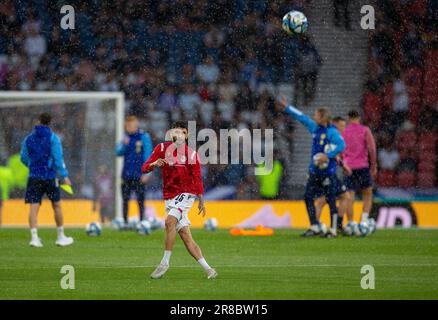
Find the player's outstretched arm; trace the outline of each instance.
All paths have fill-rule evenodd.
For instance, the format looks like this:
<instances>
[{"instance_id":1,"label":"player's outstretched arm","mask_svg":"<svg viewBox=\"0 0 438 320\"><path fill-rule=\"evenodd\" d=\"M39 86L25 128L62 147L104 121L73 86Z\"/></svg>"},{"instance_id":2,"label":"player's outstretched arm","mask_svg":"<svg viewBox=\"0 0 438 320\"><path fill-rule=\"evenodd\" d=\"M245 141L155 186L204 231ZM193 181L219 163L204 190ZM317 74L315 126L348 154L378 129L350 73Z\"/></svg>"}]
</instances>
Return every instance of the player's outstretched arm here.
<instances>
[{"instance_id":1,"label":"player's outstretched arm","mask_svg":"<svg viewBox=\"0 0 438 320\"><path fill-rule=\"evenodd\" d=\"M302 112L291 105L288 105L286 98L283 95L280 100L280 104L284 111L285 112L293 118L301 123L307 128L310 133L314 133L317 129L318 126L314 120L313 120L308 116L302 113Z\"/></svg>"}]
</instances>

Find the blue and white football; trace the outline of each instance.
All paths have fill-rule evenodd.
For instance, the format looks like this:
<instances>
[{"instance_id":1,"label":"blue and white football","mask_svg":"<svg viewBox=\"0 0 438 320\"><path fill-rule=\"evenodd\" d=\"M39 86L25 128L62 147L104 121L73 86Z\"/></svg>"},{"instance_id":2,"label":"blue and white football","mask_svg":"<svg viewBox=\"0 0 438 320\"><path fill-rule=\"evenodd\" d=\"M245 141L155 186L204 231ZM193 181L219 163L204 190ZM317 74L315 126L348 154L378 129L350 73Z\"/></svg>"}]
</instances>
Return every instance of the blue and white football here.
<instances>
[{"instance_id":1,"label":"blue and white football","mask_svg":"<svg viewBox=\"0 0 438 320\"><path fill-rule=\"evenodd\" d=\"M298 11L291 11L284 15L284 16L282 20L282 26L283 30L287 32L289 34L301 34L307 31L308 27L308 22L306 17L302 12Z\"/></svg>"},{"instance_id":2,"label":"blue and white football","mask_svg":"<svg viewBox=\"0 0 438 320\"><path fill-rule=\"evenodd\" d=\"M100 236L102 232L102 229L99 223L97 222L92 222L88 224L87 223L85 230L87 235L90 236Z\"/></svg>"},{"instance_id":3,"label":"blue and white football","mask_svg":"<svg viewBox=\"0 0 438 320\"><path fill-rule=\"evenodd\" d=\"M216 218L210 218L205 221L204 226L205 230L210 231L215 231L218 227L218 222Z\"/></svg>"},{"instance_id":4,"label":"blue and white football","mask_svg":"<svg viewBox=\"0 0 438 320\"><path fill-rule=\"evenodd\" d=\"M112 220L112 227L116 230L122 230L124 227L125 226L124 219L120 217L118 217Z\"/></svg>"},{"instance_id":5,"label":"blue and white football","mask_svg":"<svg viewBox=\"0 0 438 320\"><path fill-rule=\"evenodd\" d=\"M136 232L142 235L148 235L151 233L152 229L151 223L147 220L143 220L139 222L138 222L136 226Z\"/></svg>"},{"instance_id":6,"label":"blue and white football","mask_svg":"<svg viewBox=\"0 0 438 320\"><path fill-rule=\"evenodd\" d=\"M360 222L358 225L359 234L357 235L360 236L364 237L371 233L370 227L367 222Z\"/></svg>"}]
</instances>

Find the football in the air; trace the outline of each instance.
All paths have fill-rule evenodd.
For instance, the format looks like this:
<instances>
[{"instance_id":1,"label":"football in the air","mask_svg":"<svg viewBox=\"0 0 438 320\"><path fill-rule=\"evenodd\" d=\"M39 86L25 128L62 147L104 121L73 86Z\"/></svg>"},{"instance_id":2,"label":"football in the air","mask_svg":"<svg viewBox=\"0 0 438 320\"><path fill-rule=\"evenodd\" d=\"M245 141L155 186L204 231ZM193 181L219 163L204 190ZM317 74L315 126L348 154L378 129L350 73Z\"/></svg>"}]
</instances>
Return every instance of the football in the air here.
<instances>
[{"instance_id":1,"label":"football in the air","mask_svg":"<svg viewBox=\"0 0 438 320\"><path fill-rule=\"evenodd\" d=\"M306 17L302 12L298 11L290 11L283 17L282 22L282 27L284 31L291 35L294 34L301 34L307 31L308 27L308 22Z\"/></svg>"}]
</instances>

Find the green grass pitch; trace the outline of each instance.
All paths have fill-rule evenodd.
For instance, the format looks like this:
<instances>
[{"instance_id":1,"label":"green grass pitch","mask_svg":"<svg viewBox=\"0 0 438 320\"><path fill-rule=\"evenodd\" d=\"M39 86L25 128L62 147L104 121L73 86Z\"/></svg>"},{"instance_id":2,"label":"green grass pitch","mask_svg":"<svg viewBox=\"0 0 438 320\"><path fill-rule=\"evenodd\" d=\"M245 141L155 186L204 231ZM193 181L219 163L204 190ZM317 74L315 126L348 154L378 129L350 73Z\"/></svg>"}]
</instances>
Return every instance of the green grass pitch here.
<instances>
[{"instance_id":1,"label":"green grass pitch","mask_svg":"<svg viewBox=\"0 0 438 320\"><path fill-rule=\"evenodd\" d=\"M202 249L207 260L220 273L216 280L207 280L202 269L187 253L180 239L176 243L171 260L171 268L163 279L152 280L148 277L162 257L164 231L157 231L148 236L141 236L131 232L120 232L110 229L104 229L101 237L88 237L82 229L69 229L65 232L76 239L72 247L60 248L55 246L56 231L52 229L40 229L39 234L44 244L44 248L30 248L28 244L30 236L28 229L16 229L2 228L0 232L0 299L323 299L438 299L438 230L379 230L368 238L304 239L299 237L300 230L277 230L273 237L231 237L227 230L212 232L194 229L193 234ZM75 290L61 290L60 281L63 276L60 272L62 265L72 265L75 269ZM363 290L360 285L362 265L372 265L375 270L375 290Z\"/></svg>"}]
</instances>

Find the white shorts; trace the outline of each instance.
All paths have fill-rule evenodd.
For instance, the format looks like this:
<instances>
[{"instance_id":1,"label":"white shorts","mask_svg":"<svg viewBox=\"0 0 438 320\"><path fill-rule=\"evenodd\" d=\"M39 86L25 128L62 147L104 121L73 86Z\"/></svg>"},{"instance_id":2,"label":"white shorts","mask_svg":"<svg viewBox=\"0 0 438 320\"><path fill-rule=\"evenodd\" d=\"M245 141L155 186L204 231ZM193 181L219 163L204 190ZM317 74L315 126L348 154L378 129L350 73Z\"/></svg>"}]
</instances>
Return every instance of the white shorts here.
<instances>
[{"instance_id":1,"label":"white shorts","mask_svg":"<svg viewBox=\"0 0 438 320\"><path fill-rule=\"evenodd\" d=\"M166 214L175 217L178 221L176 228L177 233L184 227L190 226L190 221L188 217L188 214L195 200L196 196L190 193L183 193L171 199L165 200L165 206Z\"/></svg>"}]
</instances>

